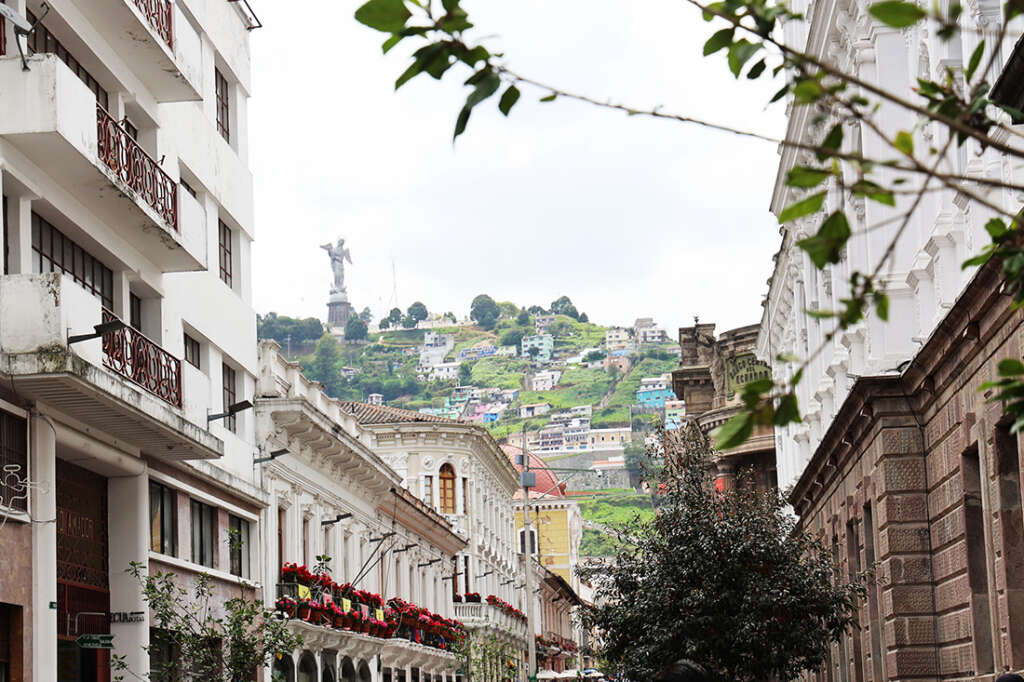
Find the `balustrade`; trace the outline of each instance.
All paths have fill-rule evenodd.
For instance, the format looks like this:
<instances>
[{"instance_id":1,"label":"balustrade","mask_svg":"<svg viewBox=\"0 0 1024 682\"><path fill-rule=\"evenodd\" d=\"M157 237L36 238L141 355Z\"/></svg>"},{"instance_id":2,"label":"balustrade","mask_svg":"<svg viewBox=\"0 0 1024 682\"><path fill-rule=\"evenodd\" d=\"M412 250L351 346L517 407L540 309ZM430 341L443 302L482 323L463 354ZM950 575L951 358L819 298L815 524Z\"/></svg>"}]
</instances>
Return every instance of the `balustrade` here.
<instances>
[{"instance_id":1,"label":"balustrade","mask_svg":"<svg viewBox=\"0 0 1024 682\"><path fill-rule=\"evenodd\" d=\"M117 176L138 193L152 208L156 210L171 228L178 231L178 205L177 196L178 186L142 148L129 134L101 105L97 103L98 145L99 157Z\"/></svg>"},{"instance_id":2,"label":"balustrade","mask_svg":"<svg viewBox=\"0 0 1024 682\"><path fill-rule=\"evenodd\" d=\"M103 365L114 371L175 407L182 407L182 399L181 361L169 353L140 332L129 326L102 336ZM119 318L107 309L103 309L103 322L112 321Z\"/></svg>"},{"instance_id":3,"label":"balustrade","mask_svg":"<svg viewBox=\"0 0 1024 682\"><path fill-rule=\"evenodd\" d=\"M169 47L173 49L173 11L170 0L134 0L134 3L145 16L152 27L162 37Z\"/></svg>"}]
</instances>

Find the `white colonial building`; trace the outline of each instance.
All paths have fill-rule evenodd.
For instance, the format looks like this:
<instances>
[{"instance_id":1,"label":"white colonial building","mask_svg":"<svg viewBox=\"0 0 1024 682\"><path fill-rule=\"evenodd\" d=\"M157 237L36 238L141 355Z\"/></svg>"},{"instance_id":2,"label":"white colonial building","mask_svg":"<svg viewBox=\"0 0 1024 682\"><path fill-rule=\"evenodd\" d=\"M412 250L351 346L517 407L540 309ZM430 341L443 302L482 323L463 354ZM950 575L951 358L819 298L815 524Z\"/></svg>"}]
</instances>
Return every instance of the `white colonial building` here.
<instances>
[{"instance_id":1,"label":"white colonial building","mask_svg":"<svg viewBox=\"0 0 1024 682\"><path fill-rule=\"evenodd\" d=\"M835 336L805 371L797 395L805 421L776 431L779 488L784 488L798 480L857 377L897 373L928 339L976 270L961 270L961 263L990 241L983 227L993 213L954 191L936 189L928 193L896 246L890 266L884 267L882 283L891 300L888 324L870 313L867 320ZM835 323L806 315L806 309L839 310L848 294L851 271L871 272L899 225L892 217L906 210L913 197L898 196L895 209L861 197L844 206L840 192L830 192L822 211L781 227L782 238L764 307L758 344L758 357L774 364L775 380L785 381L793 367L774 361L781 353L807 357L822 343ZM785 27L785 41L891 92L910 97L917 78L942 80L946 68L960 69L985 32L998 32L999 4L978 2L964 15L965 29L955 41L944 42L924 22L902 31L881 26L867 14L866 2L814 4L799 0L791 8L808 14L809 22L788 22ZM825 214L845 208L853 234L838 263L818 271L796 242L816 232ZM1006 158L970 142L951 148L952 173L984 175L1019 183L1018 173ZM884 102L874 119L889 136L901 130L914 131L915 149L943 146L945 140L936 124L918 125L917 115ZM785 186L786 173L796 165L813 163L813 153L784 147L770 209L776 214L796 199L799 191ZM846 124L844 151L872 158L889 158L892 149L862 123ZM834 122L815 125L813 107L795 106L789 118L786 139L815 145ZM1020 206L1009 191L974 188L998 205ZM988 80L994 81L1009 55L1010 43L1006 43Z\"/></svg>"},{"instance_id":2,"label":"white colonial building","mask_svg":"<svg viewBox=\"0 0 1024 682\"><path fill-rule=\"evenodd\" d=\"M482 604L455 603L454 615L471 628L488 626L511 643L519 643L525 652L525 625L486 603L486 596L493 595L524 610L522 583L516 549L513 498L519 486L518 474L487 430L480 426L393 408L371 406L359 403L344 403L344 409L351 413L360 426L362 441L397 471L403 485L432 509L440 513L467 544L448 567L447 575L454 575L447 596L463 598L466 593L480 593Z\"/></svg>"},{"instance_id":3,"label":"white colonial building","mask_svg":"<svg viewBox=\"0 0 1024 682\"><path fill-rule=\"evenodd\" d=\"M258 593L258 519L265 500L253 471L254 416L243 401L252 400L257 366L255 318L251 300L250 245L254 236L252 177L248 167L247 105L250 89L249 28L254 24L243 3L188 0L58 0L6 0L6 8L38 25L28 39L16 36L11 23L0 20L0 181L3 267L0 285L0 465L29 479L26 493L12 476L0 488L6 523L0 523L0 630L13 636L0 639L0 679L47 681L110 680L109 651L75 646L82 634L113 634L114 653L125 656L132 675L146 677L151 661L169 654L154 640L138 583L125 572L131 560L149 565L151 571L173 571L186 583L201 570L213 578L217 602L247 581ZM239 532L247 544L231 550L226 541L230 529ZM17 40L30 56L23 68Z\"/></svg>"},{"instance_id":4,"label":"white colonial building","mask_svg":"<svg viewBox=\"0 0 1024 682\"><path fill-rule=\"evenodd\" d=\"M273 341L260 342L260 371L256 401L257 431L266 457L275 457L262 465L262 481L270 501L264 520L266 542L261 570L267 589L263 595L270 609L278 596L286 596L281 567L288 562L314 567L318 555L328 555L330 574L336 582L379 594L385 602L397 597L449 618L454 616L449 575L454 556L464 551L467 541L455 533L446 519L403 488L401 478L360 436L361 426L343 403L327 397L320 384L307 380L298 364L286 361ZM364 682L454 679L456 660L452 653L397 637L386 639L292 619L288 623L305 638L304 648L274 665L287 682L305 679L333 682L358 678Z\"/></svg>"}]
</instances>

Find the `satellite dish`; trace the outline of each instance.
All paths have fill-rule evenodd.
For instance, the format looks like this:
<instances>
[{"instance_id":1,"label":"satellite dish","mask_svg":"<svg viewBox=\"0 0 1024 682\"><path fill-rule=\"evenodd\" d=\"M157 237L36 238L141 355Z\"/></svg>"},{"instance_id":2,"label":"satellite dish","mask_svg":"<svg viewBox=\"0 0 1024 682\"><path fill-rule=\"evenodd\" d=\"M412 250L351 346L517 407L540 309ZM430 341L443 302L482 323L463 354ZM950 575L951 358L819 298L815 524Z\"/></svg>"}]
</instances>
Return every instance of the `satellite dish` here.
<instances>
[{"instance_id":1,"label":"satellite dish","mask_svg":"<svg viewBox=\"0 0 1024 682\"><path fill-rule=\"evenodd\" d=\"M32 30L33 26L27 19L23 17L12 8L6 5L0 4L0 16L9 21L13 24L15 28L20 30L26 33Z\"/></svg>"}]
</instances>

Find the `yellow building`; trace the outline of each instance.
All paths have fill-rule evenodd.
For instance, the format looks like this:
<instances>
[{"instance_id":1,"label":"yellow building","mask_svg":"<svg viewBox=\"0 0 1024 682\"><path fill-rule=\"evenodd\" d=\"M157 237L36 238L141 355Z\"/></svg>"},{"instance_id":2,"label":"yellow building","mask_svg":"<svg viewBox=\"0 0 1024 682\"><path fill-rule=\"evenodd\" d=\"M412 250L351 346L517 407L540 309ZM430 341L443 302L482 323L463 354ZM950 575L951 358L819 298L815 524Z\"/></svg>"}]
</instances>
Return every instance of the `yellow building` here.
<instances>
[{"instance_id":1,"label":"yellow building","mask_svg":"<svg viewBox=\"0 0 1024 682\"><path fill-rule=\"evenodd\" d=\"M561 577L578 593L579 589L579 578L574 573L579 560L579 548L582 538L582 516L578 503L566 496L566 487L538 456L530 454L529 469L536 474L536 485L530 492L531 524L530 552L542 567ZM521 489L515 496L515 521L519 553L525 553L527 545L523 520L523 499ZM503 449L514 464L522 452L521 448L504 444ZM522 466L516 465L517 469L522 470Z\"/></svg>"}]
</instances>

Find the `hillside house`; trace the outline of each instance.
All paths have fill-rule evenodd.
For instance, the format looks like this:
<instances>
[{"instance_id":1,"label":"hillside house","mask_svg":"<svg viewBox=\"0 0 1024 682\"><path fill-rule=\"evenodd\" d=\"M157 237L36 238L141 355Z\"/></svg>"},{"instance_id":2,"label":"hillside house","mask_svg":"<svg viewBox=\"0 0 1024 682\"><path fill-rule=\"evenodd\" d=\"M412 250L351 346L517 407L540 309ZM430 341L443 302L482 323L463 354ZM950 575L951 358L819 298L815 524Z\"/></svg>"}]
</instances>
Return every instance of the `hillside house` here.
<instances>
[{"instance_id":1,"label":"hillside house","mask_svg":"<svg viewBox=\"0 0 1024 682\"><path fill-rule=\"evenodd\" d=\"M634 348L633 340L629 330L622 328L614 327L607 330L605 334L605 349L610 352L623 350L630 351Z\"/></svg>"},{"instance_id":2,"label":"hillside house","mask_svg":"<svg viewBox=\"0 0 1024 682\"><path fill-rule=\"evenodd\" d=\"M632 432L631 427L622 427L618 428L598 429L591 429L588 440L589 450L596 450L620 448L632 440Z\"/></svg>"},{"instance_id":3,"label":"hillside house","mask_svg":"<svg viewBox=\"0 0 1024 682\"><path fill-rule=\"evenodd\" d=\"M550 403L543 402L520 406L520 418L526 418L540 416L548 413L551 409Z\"/></svg>"},{"instance_id":4,"label":"hillside house","mask_svg":"<svg viewBox=\"0 0 1024 682\"><path fill-rule=\"evenodd\" d=\"M558 370L546 370L535 373L531 379L531 386L533 391L545 391L552 390L558 383L563 373Z\"/></svg>"},{"instance_id":5,"label":"hillside house","mask_svg":"<svg viewBox=\"0 0 1024 682\"><path fill-rule=\"evenodd\" d=\"M535 327L538 335L547 331L548 327L554 323L557 319L557 316L553 314L535 315Z\"/></svg>"},{"instance_id":6,"label":"hillside house","mask_svg":"<svg viewBox=\"0 0 1024 682\"><path fill-rule=\"evenodd\" d=\"M632 367L632 361L626 351L615 351L605 358L604 363L604 367L606 371L611 370L613 367L618 373L623 375L629 372Z\"/></svg>"},{"instance_id":7,"label":"hillside house","mask_svg":"<svg viewBox=\"0 0 1024 682\"><path fill-rule=\"evenodd\" d=\"M670 375L664 375L657 377L650 377L641 379L641 383L636 393L636 402L641 408L650 409L663 409L667 401L676 399L676 395L672 389Z\"/></svg>"},{"instance_id":8,"label":"hillside house","mask_svg":"<svg viewBox=\"0 0 1024 682\"><path fill-rule=\"evenodd\" d=\"M458 378L461 362L443 362L430 367L429 374L430 380L435 381L440 381L455 380Z\"/></svg>"},{"instance_id":9,"label":"hillside house","mask_svg":"<svg viewBox=\"0 0 1024 682\"><path fill-rule=\"evenodd\" d=\"M370 393L367 398L367 403L371 405L379 406L383 406L384 402L382 394L378 393Z\"/></svg>"},{"instance_id":10,"label":"hillside house","mask_svg":"<svg viewBox=\"0 0 1024 682\"><path fill-rule=\"evenodd\" d=\"M675 430L681 426L686 413L685 401L679 400L667 400L664 407L665 411L664 424L666 430Z\"/></svg>"},{"instance_id":11,"label":"hillside house","mask_svg":"<svg viewBox=\"0 0 1024 682\"><path fill-rule=\"evenodd\" d=\"M539 334L537 335L524 337L521 342L522 350L522 356L525 358L530 358L538 362L545 363L550 361L554 350L554 339L552 335L548 334ZM532 354L531 349L537 349Z\"/></svg>"},{"instance_id":12,"label":"hillside house","mask_svg":"<svg viewBox=\"0 0 1024 682\"><path fill-rule=\"evenodd\" d=\"M670 340L667 333L664 329L653 327L649 327L638 331L637 335L637 339L640 344L647 345L653 345L666 343Z\"/></svg>"},{"instance_id":13,"label":"hillside house","mask_svg":"<svg viewBox=\"0 0 1024 682\"><path fill-rule=\"evenodd\" d=\"M428 369L443 363L448 354L452 352L455 346L455 334L442 334L432 331L426 331L424 338L424 343L420 348L420 358L419 363L421 368Z\"/></svg>"}]
</instances>

